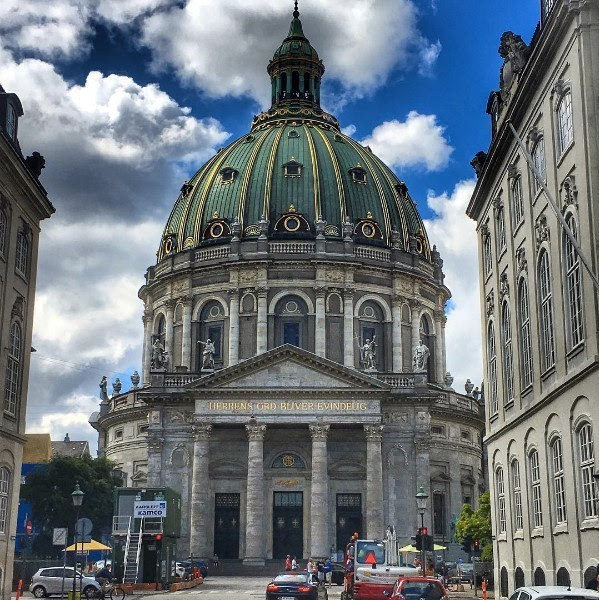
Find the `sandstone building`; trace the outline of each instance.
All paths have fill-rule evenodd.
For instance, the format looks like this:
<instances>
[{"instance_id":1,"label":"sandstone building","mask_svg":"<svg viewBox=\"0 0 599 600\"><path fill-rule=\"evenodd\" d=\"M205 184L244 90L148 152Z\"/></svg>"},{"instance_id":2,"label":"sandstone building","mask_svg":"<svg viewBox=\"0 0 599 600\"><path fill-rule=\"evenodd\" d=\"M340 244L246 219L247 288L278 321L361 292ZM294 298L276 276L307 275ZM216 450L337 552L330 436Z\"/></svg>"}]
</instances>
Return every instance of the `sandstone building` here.
<instances>
[{"instance_id":1,"label":"sandstone building","mask_svg":"<svg viewBox=\"0 0 599 600\"><path fill-rule=\"evenodd\" d=\"M594 445L599 417L596 395L599 384L598 317L598 293L575 248L557 218L508 126L512 122L578 244L597 274L599 178L599 101L599 1L543 0L540 24L529 46L511 32L503 34L499 51L504 58L498 91L491 94L488 107L492 122L492 140L488 153L479 153L473 163L480 176L467 212L478 224L481 298L486 370L485 388L489 476L492 493L496 589L505 597L521 585L584 585L595 575L599 557L599 522Z\"/></svg>"},{"instance_id":2,"label":"sandstone building","mask_svg":"<svg viewBox=\"0 0 599 600\"><path fill-rule=\"evenodd\" d=\"M139 297L144 301L144 347L141 386L120 394L120 381L111 399L103 392L100 410L90 420L99 433L99 452L117 463L132 486L147 487L170 486L182 494L184 520L181 553L242 559L257 564L268 558L322 556L343 548L354 531L379 539L390 524L407 543L419 525L415 500L418 485L423 485L430 494L428 521L437 540L449 542L453 523L465 501L475 506L483 480L481 469L482 412L476 398L454 392L446 368L444 307L451 294L443 282L442 260L429 239L407 186L369 150L341 132L337 120L320 108L320 86L325 67L304 34L296 8L288 34L267 67L272 83L272 108L254 118L250 133L224 147L182 187L160 240L157 264L149 269Z\"/></svg>"}]
</instances>

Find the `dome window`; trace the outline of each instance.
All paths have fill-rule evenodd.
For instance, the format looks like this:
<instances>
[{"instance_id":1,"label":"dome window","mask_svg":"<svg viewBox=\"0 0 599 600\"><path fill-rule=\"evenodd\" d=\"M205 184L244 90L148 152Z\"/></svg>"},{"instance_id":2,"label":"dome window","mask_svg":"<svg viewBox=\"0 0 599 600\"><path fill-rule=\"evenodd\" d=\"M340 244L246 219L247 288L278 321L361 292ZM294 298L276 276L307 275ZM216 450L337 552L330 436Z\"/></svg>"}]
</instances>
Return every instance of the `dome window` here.
<instances>
[{"instance_id":1,"label":"dome window","mask_svg":"<svg viewBox=\"0 0 599 600\"><path fill-rule=\"evenodd\" d=\"M164 255L169 255L176 251L176 239L174 235L167 235L164 239L162 249Z\"/></svg>"},{"instance_id":2,"label":"dome window","mask_svg":"<svg viewBox=\"0 0 599 600\"><path fill-rule=\"evenodd\" d=\"M253 142L255 138L251 135L245 136L244 143L249 143Z\"/></svg>"},{"instance_id":3,"label":"dome window","mask_svg":"<svg viewBox=\"0 0 599 600\"><path fill-rule=\"evenodd\" d=\"M238 173L236 169L229 167L225 167L220 171L221 177L221 184L228 184L232 183L235 179Z\"/></svg>"},{"instance_id":4,"label":"dome window","mask_svg":"<svg viewBox=\"0 0 599 600\"><path fill-rule=\"evenodd\" d=\"M341 135L337 133L337 134L334 135L334 141L341 143L344 143L344 141Z\"/></svg>"},{"instance_id":5,"label":"dome window","mask_svg":"<svg viewBox=\"0 0 599 600\"><path fill-rule=\"evenodd\" d=\"M302 169L302 164L298 162L292 157L290 161L283 165L284 169L284 173L285 177L301 177Z\"/></svg>"},{"instance_id":6,"label":"dome window","mask_svg":"<svg viewBox=\"0 0 599 600\"><path fill-rule=\"evenodd\" d=\"M220 217L219 213L215 211L212 218L208 223L204 231L203 240L216 240L223 237L231 237L231 229L228 223Z\"/></svg>"},{"instance_id":7,"label":"dome window","mask_svg":"<svg viewBox=\"0 0 599 600\"><path fill-rule=\"evenodd\" d=\"M299 138L299 133L295 130L291 130L290 132L289 130L288 137L291 138Z\"/></svg>"},{"instance_id":8,"label":"dome window","mask_svg":"<svg viewBox=\"0 0 599 600\"><path fill-rule=\"evenodd\" d=\"M363 167L359 164L357 166L349 170L350 174L352 175L352 179L355 183L366 184L367 182L367 177L366 172Z\"/></svg>"}]
</instances>

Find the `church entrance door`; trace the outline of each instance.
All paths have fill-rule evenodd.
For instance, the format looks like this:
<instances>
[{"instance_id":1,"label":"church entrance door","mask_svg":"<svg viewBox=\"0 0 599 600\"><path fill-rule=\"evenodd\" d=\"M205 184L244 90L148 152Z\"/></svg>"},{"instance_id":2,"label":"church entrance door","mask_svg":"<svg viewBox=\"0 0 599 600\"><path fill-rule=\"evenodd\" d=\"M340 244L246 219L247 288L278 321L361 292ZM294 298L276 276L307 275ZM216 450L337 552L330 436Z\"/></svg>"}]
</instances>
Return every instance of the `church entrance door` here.
<instances>
[{"instance_id":1,"label":"church entrance door","mask_svg":"<svg viewBox=\"0 0 599 600\"><path fill-rule=\"evenodd\" d=\"M336 533L337 551L344 551L352 536L356 531L363 536L362 525L362 517L361 494L337 494L336 501Z\"/></svg>"},{"instance_id":2,"label":"church entrance door","mask_svg":"<svg viewBox=\"0 0 599 600\"><path fill-rule=\"evenodd\" d=\"M215 516L214 539L214 552L219 558L228 559L234 559L239 558L239 540L240 494L236 493L215 493Z\"/></svg>"},{"instance_id":3,"label":"church entrance door","mask_svg":"<svg viewBox=\"0 0 599 600\"><path fill-rule=\"evenodd\" d=\"M297 557L299 560L303 555L303 492L274 492L273 501L273 559L279 559L284 558L288 555Z\"/></svg>"}]
</instances>

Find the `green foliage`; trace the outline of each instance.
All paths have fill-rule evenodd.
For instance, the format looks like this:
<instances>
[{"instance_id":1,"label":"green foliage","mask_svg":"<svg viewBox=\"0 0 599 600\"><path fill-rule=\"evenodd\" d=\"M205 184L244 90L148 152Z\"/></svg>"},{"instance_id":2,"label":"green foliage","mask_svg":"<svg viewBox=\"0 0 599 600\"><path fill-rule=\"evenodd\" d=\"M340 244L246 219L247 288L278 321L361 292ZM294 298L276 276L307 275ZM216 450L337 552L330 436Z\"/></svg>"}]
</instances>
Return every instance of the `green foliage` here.
<instances>
[{"instance_id":1,"label":"green foliage","mask_svg":"<svg viewBox=\"0 0 599 600\"><path fill-rule=\"evenodd\" d=\"M456 524L456 537L458 541L462 543L469 541L478 540L480 544L481 552L481 559L492 561L492 535L491 514L490 495L488 491L482 494L479 499L479 507L475 512L469 504L464 504L462 510L460 517Z\"/></svg>"},{"instance_id":2,"label":"green foliage","mask_svg":"<svg viewBox=\"0 0 599 600\"><path fill-rule=\"evenodd\" d=\"M110 473L114 468L114 464L105 459L59 457L54 458L44 467L30 473L21 488L21 497L31 502L36 531L44 530L51 535L52 527L69 527L69 539L73 538L76 515L76 509L73 505L71 494L77 482L85 494L79 516L90 518L93 524L92 535L98 537L103 530L110 530L113 511L112 491L121 482Z\"/></svg>"}]
</instances>

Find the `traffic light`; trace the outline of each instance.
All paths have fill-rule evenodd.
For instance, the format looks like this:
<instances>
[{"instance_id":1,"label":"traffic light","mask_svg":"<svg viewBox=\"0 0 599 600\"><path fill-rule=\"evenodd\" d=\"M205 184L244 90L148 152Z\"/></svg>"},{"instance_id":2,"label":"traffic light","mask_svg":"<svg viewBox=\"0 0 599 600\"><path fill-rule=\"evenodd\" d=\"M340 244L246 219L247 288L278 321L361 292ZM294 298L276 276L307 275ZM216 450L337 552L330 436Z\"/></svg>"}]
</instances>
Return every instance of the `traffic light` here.
<instances>
[{"instance_id":1,"label":"traffic light","mask_svg":"<svg viewBox=\"0 0 599 600\"><path fill-rule=\"evenodd\" d=\"M431 553L434 549L433 536L431 535L423 535L422 538L422 545L424 550L427 551L431 551Z\"/></svg>"},{"instance_id":2,"label":"traffic light","mask_svg":"<svg viewBox=\"0 0 599 600\"><path fill-rule=\"evenodd\" d=\"M418 529L418 530L415 537L415 547L419 552L422 548L422 540L421 529Z\"/></svg>"},{"instance_id":3,"label":"traffic light","mask_svg":"<svg viewBox=\"0 0 599 600\"><path fill-rule=\"evenodd\" d=\"M426 536L428 535L428 531L427 527L423 527L419 529L422 536Z\"/></svg>"},{"instance_id":4,"label":"traffic light","mask_svg":"<svg viewBox=\"0 0 599 600\"><path fill-rule=\"evenodd\" d=\"M475 539L473 542L473 548L475 552L478 552L480 548L480 546L479 541Z\"/></svg>"},{"instance_id":5,"label":"traffic light","mask_svg":"<svg viewBox=\"0 0 599 600\"><path fill-rule=\"evenodd\" d=\"M468 536L463 539L462 546L462 550L467 554L471 554L472 538Z\"/></svg>"}]
</instances>

